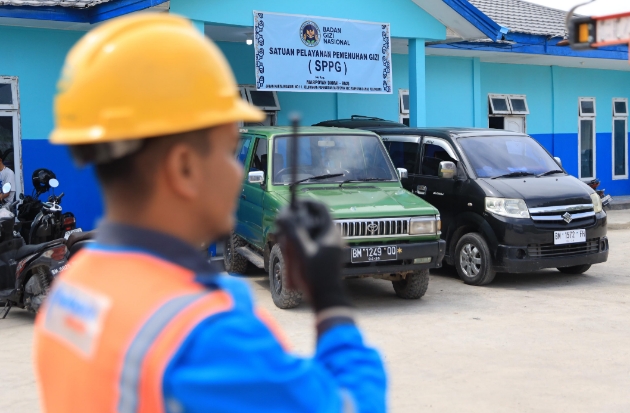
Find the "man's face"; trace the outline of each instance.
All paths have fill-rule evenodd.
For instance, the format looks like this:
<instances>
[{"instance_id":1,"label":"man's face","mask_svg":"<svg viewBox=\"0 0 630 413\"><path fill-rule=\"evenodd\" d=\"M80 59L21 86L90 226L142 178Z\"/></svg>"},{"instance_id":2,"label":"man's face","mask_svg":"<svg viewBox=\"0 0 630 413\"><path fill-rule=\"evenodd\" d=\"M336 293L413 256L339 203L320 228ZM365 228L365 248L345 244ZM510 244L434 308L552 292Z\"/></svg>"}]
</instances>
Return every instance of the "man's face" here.
<instances>
[{"instance_id":1,"label":"man's face","mask_svg":"<svg viewBox=\"0 0 630 413\"><path fill-rule=\"evenodd\" d=\"M219 237L230 233L234 226L234 216L243 182L243 170L235 155L240 139L237 124L233 123L216 127L209 130L207 138L210 143L210 151L203 164L203 173L204 179L203 188L200 194L199 213L202 217L209 234Z\"/></svg>"}]
</instances>

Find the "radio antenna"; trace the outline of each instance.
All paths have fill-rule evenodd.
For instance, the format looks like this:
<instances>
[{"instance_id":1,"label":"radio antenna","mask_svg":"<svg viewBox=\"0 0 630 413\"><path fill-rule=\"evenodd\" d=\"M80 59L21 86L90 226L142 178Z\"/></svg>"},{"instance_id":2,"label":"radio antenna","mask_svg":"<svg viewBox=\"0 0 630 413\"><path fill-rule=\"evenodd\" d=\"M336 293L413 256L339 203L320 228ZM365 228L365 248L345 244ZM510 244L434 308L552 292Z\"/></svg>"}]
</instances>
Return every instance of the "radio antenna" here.
<instances>
[{"instance_id":1,"label":"radio antenna","mask_svg":"<svg viewBox=\"0 0 630 413\"><path fill-rule=\"evenodd\" d=\"M291 157L290 155L291 179L292 183L290 187L290 205L292 210L296 210L297 206L296 201L296 194L298 183L297 184L298 178L297 172L298 162L298 132L300 117L298 114L295 113L291 115L292 134L291 139L290 149Z\"/></svg>"}]
</instances>

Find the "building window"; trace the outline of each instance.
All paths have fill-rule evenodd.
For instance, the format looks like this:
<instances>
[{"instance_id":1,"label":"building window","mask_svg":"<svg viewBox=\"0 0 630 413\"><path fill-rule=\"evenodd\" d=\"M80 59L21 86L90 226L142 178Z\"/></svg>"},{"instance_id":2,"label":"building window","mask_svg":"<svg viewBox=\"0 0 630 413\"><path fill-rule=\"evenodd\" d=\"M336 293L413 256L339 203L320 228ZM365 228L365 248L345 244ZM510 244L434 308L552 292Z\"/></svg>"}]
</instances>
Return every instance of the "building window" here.
<instances>
[{"instance_id":1,"label":"building window","mask_svg":"<svg viewBox=\"0 0 630 413\"><path fill-rule=\"evenodd\" d=\"M579 98L579 128L578 132L579 176L582 179L591 179L596 177L596 145L595 122L596 111L595 98Z\"/></svg>"},{"instance_id":2,"label":"building window","mask_svg":"<svg viewBox=\"0 0 630 413\"><path fill-rule=\"evenodd\" d=\"M507 130L515 132L526 133L526 116L529 112L526 96L520 95L488 94L488 101L489 116L488 123L489 128Z\"/></svg>"},{"instance_id":3,"label":"building window","mask_svg":"<svg viewBox=\"0 0 630 413\"><path fill-rule=\"evenodd\" d=\"M0 110L18 110L17 86L17 82L13 78L9 77L0 77Z\"/></svg>"},{"instance_id":4,"label":"building window","mask_svg":"<svg viewBox=\"0 0 630 413\"><path fill-rule=\"evenodd\" d=\"M615 98L613 101L613 130L612 137L613 159L613 179L628 179L628 135L627 124L628 116L627 99L623 98Z\"/></svg>"},{"instance_id":5,"label":"building window","mask_svg":"<svg viewBox=\"0 0 630 413\"><path fill-rule=\"evenodd\" d=\"M409 90L405 89L399 89L399 122L409 126L409 111L410 107L409 96Z\"/></svg>"},{"instance_id":6,"label":"building window","mask_svg":"<svg viewBox=\"0 0 630 413\"><path fill-rule=\"evenodd\" d=\"M277 113L281 110L278 97L276 91L257 90L254 85L239 85L239 92L242 99L257 107L262 110L267 114L267 118L261 122L245 123L244 126L275 126L277 123Z\"/></svg>"}]
</instances>

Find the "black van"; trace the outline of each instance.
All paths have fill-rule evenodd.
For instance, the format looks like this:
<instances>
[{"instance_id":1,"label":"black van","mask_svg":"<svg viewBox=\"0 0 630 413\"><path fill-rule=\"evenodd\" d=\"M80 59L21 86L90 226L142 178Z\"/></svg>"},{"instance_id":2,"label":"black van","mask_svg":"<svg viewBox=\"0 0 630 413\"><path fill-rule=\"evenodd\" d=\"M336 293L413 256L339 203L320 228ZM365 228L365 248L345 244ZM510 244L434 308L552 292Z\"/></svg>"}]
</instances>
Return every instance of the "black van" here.
<instances>
[{"instance_id":1,"label":"black van","mask_svg":"<svg viewBox=\"0 0 630 413\"><path fill-rule=\"evenodd\" d=\"M607 221L599 196L583 182L565 172L559 159L555 159L536 141L528 135L493 129L435 128L404 128L374 129L382 138L396 167L408 169L408 178L402 180L403 186L437 207L442 217L442 237L447 243L446 262L455 266L461 278L468 284L483 285L491 282L496 272L529 272L546 268L557 268L564 273L579 274L587 271L592 264L605 262L608 256Z\"/></svg>"}]
</instances>

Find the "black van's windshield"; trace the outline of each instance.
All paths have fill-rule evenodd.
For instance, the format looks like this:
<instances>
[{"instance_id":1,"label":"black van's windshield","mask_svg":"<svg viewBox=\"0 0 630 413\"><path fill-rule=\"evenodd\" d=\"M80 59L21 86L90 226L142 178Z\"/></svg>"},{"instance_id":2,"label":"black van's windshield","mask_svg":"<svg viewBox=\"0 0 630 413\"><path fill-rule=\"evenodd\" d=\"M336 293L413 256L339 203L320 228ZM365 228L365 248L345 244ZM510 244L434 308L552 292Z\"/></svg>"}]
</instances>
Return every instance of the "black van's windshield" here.
<instances>
[{"instance_id":1,"label":"black van's windshield","mask_svg":"<svg viewBox=\"0 0 630 413\"><path fill-rule=\"evenodd\" d=\"M302 180L306 183L317 183L372 180L377 181L396 181L397 177L392 165L384 150L379 138L375 136L363 135L312 135L312 136L298 136L297 180ZM291 137L281 137L274 138L274 144L272 164L274 184L287 184L292 182L291 163L289 158Z\"/></svg>"},{"instance_id":2,"label":"black van's windshield","mask_svg":"<svg viewBox=\"0 0 630 413\"><path fill-rule=\"evenodd\" d=\"M552 157L532 138L523 136L493 136L489 137L472 137L460 138L458 141L479 178L490 178L508 176L541 175L553 171L557 171L561 169Z\"/></svg>"}]
</instances>

